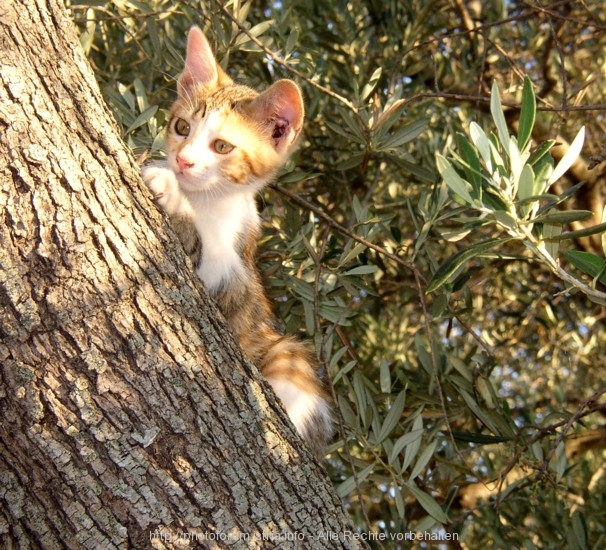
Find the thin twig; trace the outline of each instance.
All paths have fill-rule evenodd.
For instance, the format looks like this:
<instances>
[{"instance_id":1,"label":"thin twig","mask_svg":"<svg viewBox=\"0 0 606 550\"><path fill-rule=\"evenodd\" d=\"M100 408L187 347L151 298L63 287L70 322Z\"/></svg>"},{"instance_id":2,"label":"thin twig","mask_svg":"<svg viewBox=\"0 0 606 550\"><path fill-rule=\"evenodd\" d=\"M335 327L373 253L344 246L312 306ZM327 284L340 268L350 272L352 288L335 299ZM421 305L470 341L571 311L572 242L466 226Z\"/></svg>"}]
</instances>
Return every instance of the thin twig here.
<instances>
[{"instance_id":1,"label":"thin twig","mask_svg":"<svg viewBox=\"0 0 606 550\"><path fill-rule=\"evenodd\" d=\"M606 303L606 293L593 288L571 275L560 266L559 262L554 259L537 240L536 238L526 227L522 226L522 235L529 244L532 245L533 249L537 254L549 267L555 275L559 278L585 294L589 296Z\"/></svg>"},{"instance_id":2,"label":"thin twig","mask_svg":"<svg viewBox=\"0 0 606 550\"><path fill-rule=\"evenodd\" d=\"M602 388L581 403L577 410L570 418L564 419L538 429L536 433L524 442L522 446L518 448L513 456L505 468L499 475L500 479L498 493L496 503L499 507L501 500L501 493L503 484L508 474L518 463L523 453L525 452L536 442L551 434L555 433L558 428L564 427L565 434L571 428L573 424L585 417L595 412L606 410L606 404L602 403L595 403L602 395L606 394L606 388ZM554 454L550 452L550 457Z\"/></svg>"},{"instance_id":3,"label":"thin twig","mask_svg":"<svg viewBox=\"0 0 606 550\"><path fill-rule=\"evenodd\" d=\"M441 92L421 92L413 95L406 99L406 104L427 98L459 101L463 101L473 103L490 103L490 96L466 94L451 93ZM537 105L537 111L552 112L557 113L562 112L585 111L606 111L606 103L597 103L599 104L573 106L567 105L567 108ZM517 110L521 109L521 103L510 103L503 100L502 105L511 109Z\"/></svg>"},{"instance_id":4,"label":"thin twig","mask_svg":"<svg viewBox=\"0 0 606 550\"><path fill-rule=\"evenodd\" d=\"M276 184L272 184L269 186L301 206L311 211L327 223L330 227L385 256L410 270L413 273L424 320L424 326L429 342L429 352L432 359L434 374L440 400L441 410L451 442L455 450L463 461L455 440L448 418L447 406L441 382L439 378L438 359L435 355L435 350L430 323L430 315L426 303L424 286L426 282L417 268L412 264L352 232L340 224L320 209L294 193L290 192Z\"/></svg>"},{"instance_id":5,"label":"thin twig","mask_svg":"<svg viewBox=\"0 0 606 550\"><path fill-rule=\"evenodd\" d=\"M274 183L269 185L269 187L290 199L290 200L314 213L331 227L340 233L371 249L388 258L409 270L413 272L417 271L416 267L411 263L392 253L380 246L375 244L356 234L339 223L318 207L294 193L293 193Z\"/></svg>"},{"instance_id":6,"label":"thin twig","mask_svg":"<svg viewBox=\"0 0 606 550\"><path fill-rule=\"evenodd\" d=\"M253 35L243 26L233 16L223 5L220 0L215 0L216 4L222 13L228 17L238 28L244 34L257 46L276 63L285 68L291 73L298 77L325 94L342 103L357 114L358 110L351 101L311 79L285 62L281 57L269 49L257 38Z\"/></svg>"}]
</instances>

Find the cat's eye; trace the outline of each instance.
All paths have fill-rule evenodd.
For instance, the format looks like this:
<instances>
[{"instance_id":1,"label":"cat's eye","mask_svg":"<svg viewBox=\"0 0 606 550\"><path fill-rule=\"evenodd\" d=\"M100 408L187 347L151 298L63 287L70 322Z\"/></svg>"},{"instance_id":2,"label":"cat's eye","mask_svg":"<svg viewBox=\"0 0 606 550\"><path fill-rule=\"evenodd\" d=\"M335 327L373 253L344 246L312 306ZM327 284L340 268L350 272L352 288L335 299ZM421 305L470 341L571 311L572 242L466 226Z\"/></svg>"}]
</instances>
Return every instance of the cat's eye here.
<instances>
[{"instance_id":1,"label":"cat's eye","mask_svg":"<svg viewBox=\"0 0 606 550\"><path fill-rule=\"evenodd\" d=\"M181 118L176 118L174 125L174 131L180 136L185 137L189 135L190 131L190 127L189 123L185 120Z\"/></svg>"},{"instance_id":2,"label":"cat's eye","mask_svg":"<svg viewBox=\"0 0 606 550\"><path fill-rule=\"evenodd\" d=\"M217 139L213 142L212 146L216 153L223 155L227 154L234 149L234 145L221 139Z\"/></svg>"}]
</instances>

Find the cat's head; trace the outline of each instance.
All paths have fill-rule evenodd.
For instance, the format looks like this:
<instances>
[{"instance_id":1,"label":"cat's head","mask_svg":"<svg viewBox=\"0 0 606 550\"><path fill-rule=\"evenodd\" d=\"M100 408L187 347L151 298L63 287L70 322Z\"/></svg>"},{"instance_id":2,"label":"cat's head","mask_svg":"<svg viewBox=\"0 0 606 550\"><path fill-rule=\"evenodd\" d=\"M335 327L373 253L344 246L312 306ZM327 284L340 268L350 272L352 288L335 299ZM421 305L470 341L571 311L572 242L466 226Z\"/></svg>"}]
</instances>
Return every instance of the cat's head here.
<instances>
[{"instance_id":1,"label":"cat's head","mask_svg":"<svg viewBox=\"0 0 606 550\"><path fill-rule=\"evenodd\" d=\"M210 193L243 190L255 191L268 182L285 163L295 147L303 122L304 112L302 96L299 87L291 80L279 80L261 94L246 86L234 83L218 64L206 38L200 28L194 27L189 31L184 69L178 80L178 98L172 108L167 134L166 145L169 166L176 174L182 188L188 192L206 191Z\"/></svg>"}]
</instances>

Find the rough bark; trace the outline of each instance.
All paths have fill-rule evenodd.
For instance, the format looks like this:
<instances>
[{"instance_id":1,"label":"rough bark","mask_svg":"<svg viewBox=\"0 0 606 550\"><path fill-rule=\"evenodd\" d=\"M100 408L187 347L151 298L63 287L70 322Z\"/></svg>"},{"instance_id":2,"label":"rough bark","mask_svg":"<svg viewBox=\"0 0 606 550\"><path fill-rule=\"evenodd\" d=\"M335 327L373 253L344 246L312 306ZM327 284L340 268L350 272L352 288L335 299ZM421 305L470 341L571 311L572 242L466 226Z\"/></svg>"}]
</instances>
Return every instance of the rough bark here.
<instances>
[{"instance_id":1,"label":"rough bark","mask_svg":"<svg viewBox=\"0 0 606 550\"><path fill-rule=\"evenodd\" d=\"M246 363L216 310L193 273L179 245L140 180L136 164L120 140L63 7L54 0L4 1L0 13L0 242L0 545L4 548L168 548L184 546L254 548L329 548L358 547L343 535L353 529L323 469L311 459L256 370Z\"/></svg>"}]
</instances>

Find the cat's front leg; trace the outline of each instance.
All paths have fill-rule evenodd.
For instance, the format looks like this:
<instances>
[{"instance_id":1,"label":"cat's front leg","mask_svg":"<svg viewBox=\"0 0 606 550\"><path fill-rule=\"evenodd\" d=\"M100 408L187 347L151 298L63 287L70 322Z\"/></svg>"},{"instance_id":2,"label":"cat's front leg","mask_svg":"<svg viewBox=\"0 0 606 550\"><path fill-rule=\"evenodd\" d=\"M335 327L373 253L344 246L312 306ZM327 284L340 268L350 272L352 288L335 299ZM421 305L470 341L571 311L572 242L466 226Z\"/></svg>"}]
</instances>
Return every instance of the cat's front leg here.
<instances>
[{"instance_id":1,"label":"cat's front leg","mask_svg":"<svg viewBox=\"0 0 606 550\"><path fill-rule=\"evenodd\" d=\"M191 206L187 198L182 193L175 173L170 169L166 163L156 163L147 165L142 167L142 176L145 183L153 194L156 201L160 207L164 209L169 216L186 215L193 218Z\"/></svg>"}]
</instances>

